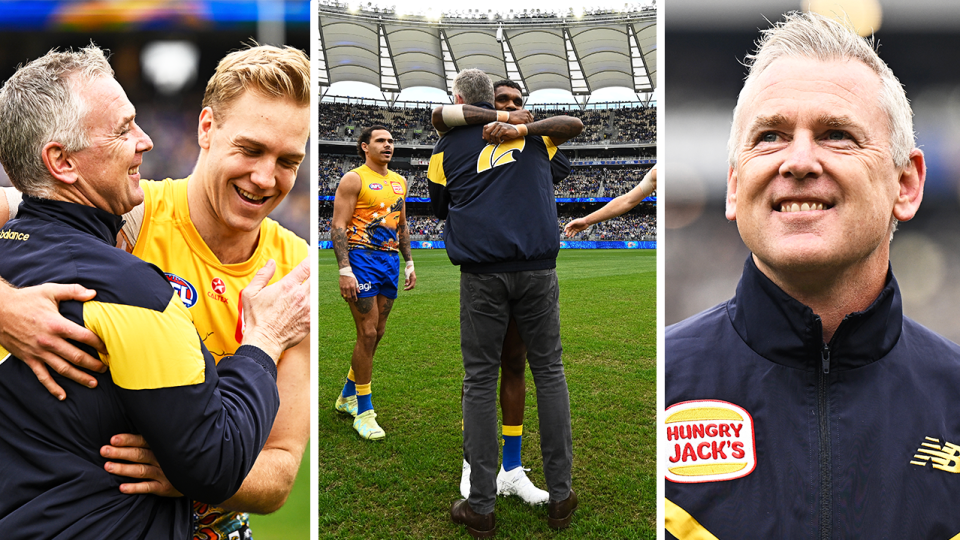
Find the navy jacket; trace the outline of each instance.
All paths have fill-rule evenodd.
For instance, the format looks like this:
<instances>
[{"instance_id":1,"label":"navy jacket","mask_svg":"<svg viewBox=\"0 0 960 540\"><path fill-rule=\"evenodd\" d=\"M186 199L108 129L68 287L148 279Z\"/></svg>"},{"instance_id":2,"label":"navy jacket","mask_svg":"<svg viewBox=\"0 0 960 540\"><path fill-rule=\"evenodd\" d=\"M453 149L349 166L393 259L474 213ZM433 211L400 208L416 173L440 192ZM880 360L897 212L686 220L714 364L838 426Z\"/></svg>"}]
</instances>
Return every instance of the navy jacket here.
<instances>
[{"instance_id":1,"label":"navy jacket","mask_svg":"<svg viewBox=\"0 0 960 540\"><path fill-rule=\"evenodd\" d=\"M949 539L960 533L960 461L960 348L902 315L900 293L891 271L881 294L867 310L846 316L828 345L823 344L821 320L808 308L787 295L757 269L750 256L734 299L666 329L665 420L657 435L667 440L665 489L668 538L685 538L704 529L720 540L747 538L902 539Z\"/></svg>"},{"instance_id":2,"label":"navy jacket","mask_svg":"<svg viewBox=\"0 0 960 540\"><path fill-rule=\"evenodd\" d=\"M62 302L59 309L66 318L92 329L107 344L109 372L96 375L98 387L89 390L54 374L69 396L60 403L43 388L25 364L0 348L0 537L7 539L69 538L99 540L109 538L165 539L191 537L193 530L190 498L217 504L235 494L254 463L272 427L279 404L275 363L257 347L244 346L217 365L203 346L186 309L158 268L112 246L121 223L120 217L88 206L25 197L17 217L0 230L0 275L16 286L56 283L77 283L97 291L96 297L87 303ZM170 482L187 497L175 498L122 494L117 487L128 479L105 472L100 450L114 434L132 432L144 435ZM80 346L96 357L96 351Z\"/></svg>"},{"instance_id":3,"label":"navy jacket","mask_svg":"<svg viewBox=\"0 0 960 540\"><path fill-rule=\"evenodd\" d=\"M444 239L448 255L454 265L460 265L462 271L472 273L512 272L555 268L559 247L559 232L553 182L555 177L565 178L569 171L569 162L559 153L549 137L527 136L495 145L486 143L482 138L483 125L457 127L445 134L435 146L428 170L428 186L434 211L438 217L445 218ZM555 159L560 163L566 163L566 172L556 172L550 163ZM478 103L485 108L492 108L488 103Z\"/></svg>"}]
</instances>

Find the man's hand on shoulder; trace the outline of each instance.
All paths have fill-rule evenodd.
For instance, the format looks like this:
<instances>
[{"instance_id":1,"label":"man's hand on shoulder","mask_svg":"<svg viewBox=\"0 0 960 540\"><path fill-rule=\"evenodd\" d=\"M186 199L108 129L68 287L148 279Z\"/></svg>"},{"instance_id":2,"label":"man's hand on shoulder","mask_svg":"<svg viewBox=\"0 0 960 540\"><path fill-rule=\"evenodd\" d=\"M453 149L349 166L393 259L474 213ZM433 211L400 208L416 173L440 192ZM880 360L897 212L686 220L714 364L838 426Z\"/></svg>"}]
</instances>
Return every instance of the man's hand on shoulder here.
<instances>
[{"instance_id":1,"label":"man's hand on shoulder","mask_svg":"<svg viewBox=\"0 0 960 540\"><path fill-rule=\"evenodd\" d=\"M276 264L272 259L257 273L242 293L243 315L245 327L243 343L257 346L277 361L284 350L297 344L309 334L310 318L309 285L309 261L305 259L289 273L274 284L266 286L276 270Z\"/></svg>"},{"instance_id":2,"label":"man's hand on shoulder","mask_svg":"<svg viewBox=\"0 0 960 540\"><path fill-rule=\"evenodd\" d=\"M66 399L66 393L51 376L47 366L63 376L89 388L96 387L96 379L76 366L103 373L107 367L100 361L66 340L71 340L88 345L105 355L107 350L99 337L88 329L66 319L58 311L59 302L73 300L82 302L91 300L97 293L76 284L58 284L50 283L18 290L0 279L0 345L29 366L43 386L60 401Z\"/></svg>"}]
</instances>

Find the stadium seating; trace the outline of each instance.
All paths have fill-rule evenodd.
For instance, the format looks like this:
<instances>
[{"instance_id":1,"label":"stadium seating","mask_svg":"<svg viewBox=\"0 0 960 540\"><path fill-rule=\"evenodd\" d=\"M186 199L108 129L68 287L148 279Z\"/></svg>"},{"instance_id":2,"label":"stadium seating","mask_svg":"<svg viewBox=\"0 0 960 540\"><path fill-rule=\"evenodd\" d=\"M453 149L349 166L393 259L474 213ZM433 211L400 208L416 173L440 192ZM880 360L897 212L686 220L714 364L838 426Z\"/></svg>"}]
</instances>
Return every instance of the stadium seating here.
<instances>
[{"instance_id":1,"label":"stadium seating","mask_svg":"<svg viewBox=\"0 0 960 540\"><path fill-rule=\"evenodd\" d=\"M425 164L438 137L429 122L433 104L401 104L393 107L366 103L320 103L320 140L318 160L319 177L318 194L321 198L319 227L320 240L328 240L333 198L341 175L361 164L360 158L353 153L356 137L362 127L377 123L389 128L397 145L392 168L408 180L407 218L412 240L436 241L442 239L443 222L432 215L429 204L410 199L429 199ZM617 103L583 111L577 108L555 106L535 109L535 117L541 118L565 114L579 117L586 125L583 133L562 147L573 163L573 170L567 179L556 186L555 195L564 202L558 202L558 236L567 222L592 212L611 198L624 194L635 186L649 169L656 137L656 109ZM627 215L594 226L577 236L578 240L609 241L656 240L655 204L643 203ZM584 199L600 199L600 202L584 202Z\"/></svg>"}]
</instances>

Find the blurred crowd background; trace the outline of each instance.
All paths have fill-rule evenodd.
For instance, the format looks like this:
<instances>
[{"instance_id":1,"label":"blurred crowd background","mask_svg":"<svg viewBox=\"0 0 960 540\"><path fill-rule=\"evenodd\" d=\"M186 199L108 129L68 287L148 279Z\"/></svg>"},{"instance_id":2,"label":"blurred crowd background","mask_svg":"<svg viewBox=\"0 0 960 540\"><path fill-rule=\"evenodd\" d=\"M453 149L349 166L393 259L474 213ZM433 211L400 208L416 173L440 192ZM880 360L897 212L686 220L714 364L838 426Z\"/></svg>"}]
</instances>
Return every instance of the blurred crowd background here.
<instances>
[{"instance_id":1,"label":"blurred crowd background","mask_svg":"<svg viewBox=\"0 0 960 540\"><path fill-rule=\"evenodd\" d=\"M435 218L429 205L427 166L437 135L429 120L434 104L424 103L396 105L322 102L319 107L320 146L317 158L319 176L318 189L320 204L318 229L321 241L329 239L332 200L342 175L364 163L356 153L356 138L364 127L378 123L389 129L397 146L389 168L406 177L408 185L407 216L412 240L442 240L443 222ZM564 238L562 233L565 223L594 211L608 201L633 189L650 169L656 156L656 108L622 103L602 103L597 108L581 110L575 106L547 106L534 108L536 119L560 115L576 116L584 122L583 133L559 147L573 164L571 174L554 188L558 202L558 236ZM655 241L657 233L655 202L644 202L625 215L591 227L573 238L577 240L608 241Z\"/></svg>"}]
</instances>

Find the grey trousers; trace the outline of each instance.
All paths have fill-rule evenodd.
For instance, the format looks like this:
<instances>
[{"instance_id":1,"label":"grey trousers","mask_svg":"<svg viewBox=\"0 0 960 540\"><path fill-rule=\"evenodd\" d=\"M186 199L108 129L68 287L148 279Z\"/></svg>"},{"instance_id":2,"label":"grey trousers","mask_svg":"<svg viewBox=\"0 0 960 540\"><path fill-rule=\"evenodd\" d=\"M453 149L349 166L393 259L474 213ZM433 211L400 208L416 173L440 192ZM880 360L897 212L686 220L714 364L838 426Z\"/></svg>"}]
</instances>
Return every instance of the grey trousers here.
<instances>
[{"instance_id":1,"label":"grey trousers","mask_svg":"<svg viewBox=\"0 0 960 540\"><path fill-rule=\"evenodd\" d=\"M461 345L465 373L463 389L464 454L471 466L471 488L469 503L474 511L483 514L493 511L496 498L496 479L499 451L497 432L497 390L502 344L510 317L514 317L521 337L527 348L529 364L536 388L544 474L551 500L560 501L568 498L571 486L572 442L569 397L562 361L562 349L560 340L559 295L556 271L546 270L488 274L461 273L460 297Z\"/></svg>"}]
</instances>

